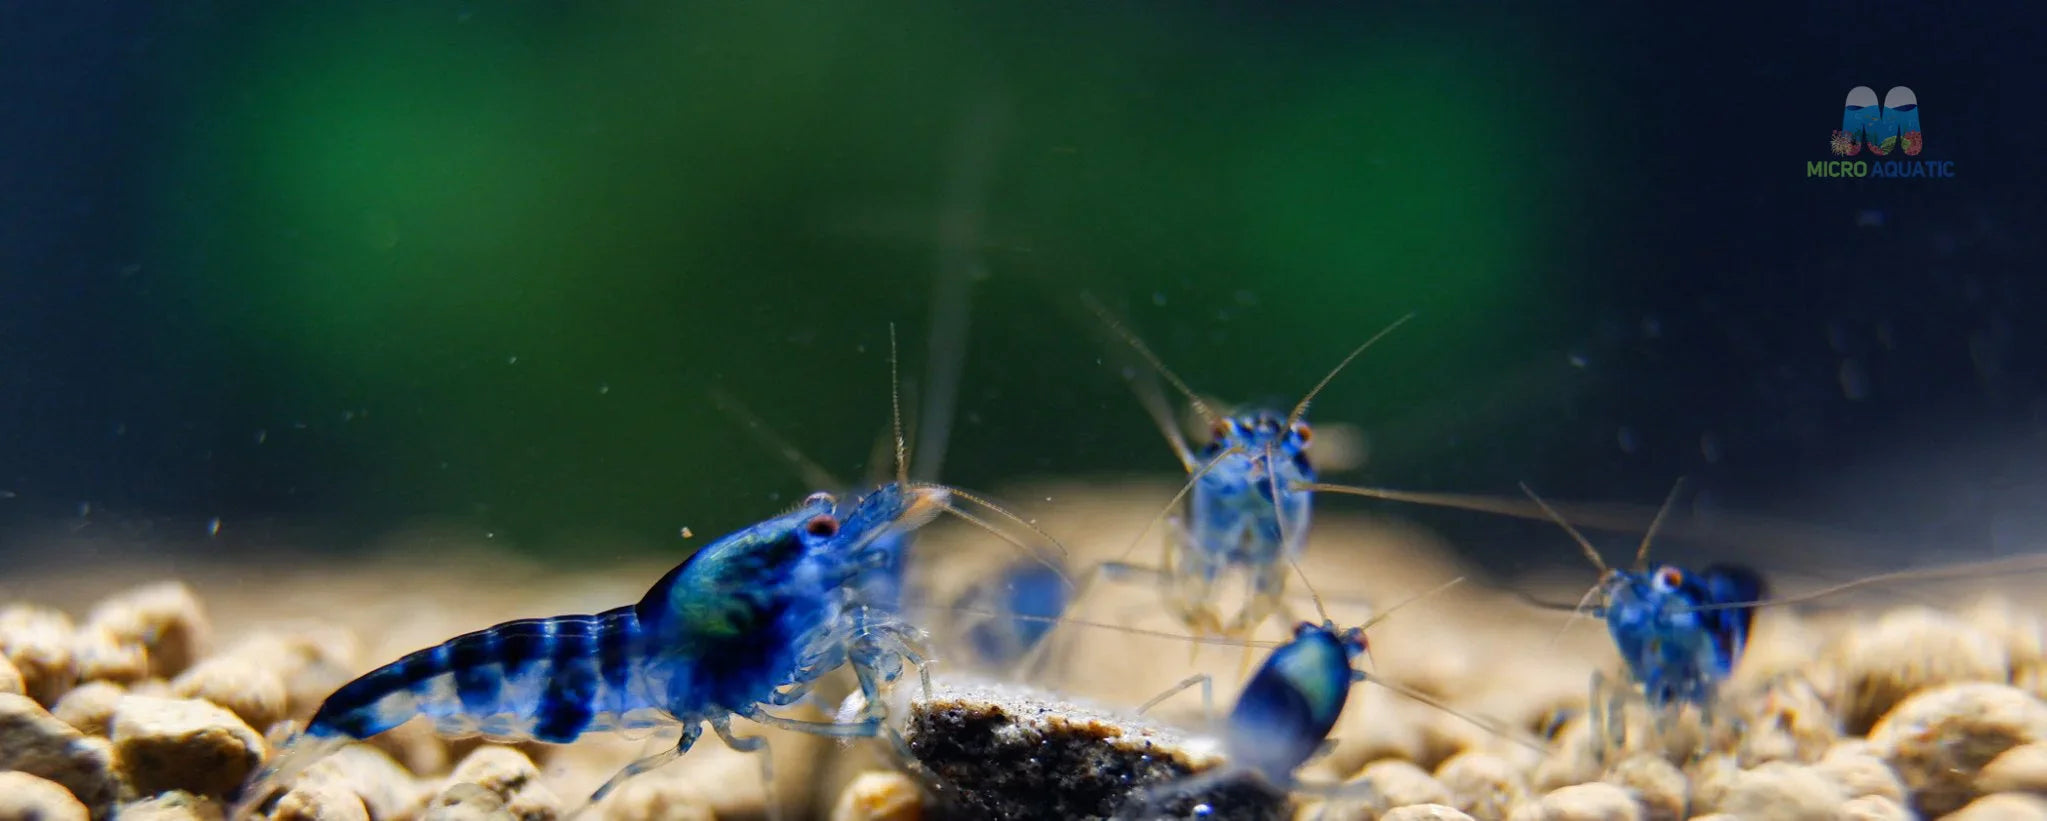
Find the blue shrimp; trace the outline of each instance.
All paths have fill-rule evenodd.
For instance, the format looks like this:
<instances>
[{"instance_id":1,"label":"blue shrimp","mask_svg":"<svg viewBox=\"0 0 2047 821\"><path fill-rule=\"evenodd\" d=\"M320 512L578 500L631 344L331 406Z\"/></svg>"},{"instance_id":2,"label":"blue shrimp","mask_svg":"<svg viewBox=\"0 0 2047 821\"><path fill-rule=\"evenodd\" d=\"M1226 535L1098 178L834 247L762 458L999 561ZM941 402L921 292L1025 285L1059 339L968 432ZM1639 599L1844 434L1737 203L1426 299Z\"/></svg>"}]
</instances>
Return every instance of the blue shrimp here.
<instances>
[{"instance_id":1,"label":"blue shrimp","mask_svg":"<svg viewBox=\"0 0 2047 821\"><path fill-rule=\"evenodd\" d=\"M964 591L955 601L955 611L985 613L985 617L970 624L965 631L965 648L974 666L992 670L1005 668L1028 656L1039 646L1066 608L1072 591L1071 582L1056 568L1036 561L1018 560L1004 567L990 578Z\"/></svg>"},{"instance_id":2,"label":"blue shrimp","mask_svg":"<svg viewBox=\"0 0 2047 821\"><path fill-rule=\"evenodd\" d=\"M1528 600L1537 606L1602 619L1626 669L1626 681L1613 681L1596 670L1591 677L1587 716L1597 756L1626 744L1623 709L1637 695L1650 708L1659 729L1667 728L1687 705L1700 711L1703 722L1710 729L1717 718L1721 689L1740 666L1759 608L1804 602L1868 586L1914 580L2035 572L2047 567L2039 555L1885 572L1790 596L1769 598L1768 584L1757 570L1737 563L1713 563L1695 571L1668 563L1651 565L1647 554L1685 484L1681 478L1654 513L1629 569L1611 568L1581 531L1525 484L1521 489L1534 504L1534 512L1500 497L1317 484L1316 490L1528 518L1545 518L1563 527L1601 574L1594 585L1577 604Z\"/></svg>"},{"instance_id":3,"label":"blue shrimp","mask_svg":"<svg viewBox=\"0 0 2047 821\"><path fill-rule=\"evenodd\" d=\"M1524 483L1521 488L1550 518L1567 531L1602 575L1574 610L1603 620L1627 669L1628 681L1612 682L1595 670L1589 686L1588 719L1598 755L1603 758L1608 747L1621 748L1627 742L1624 709L1637 684L1660 729L1666 728L1686 704L1697 708L1708 727L1712 725L1720 687L1733 674L1747 645L1757 607L1762 605L1767 588L1761 575L1750 567L1715 563L1695 573L1668 563L1650 567L1647 553L1684 484L1681 478L1673 487L1638 546L1632 570L1609 567L1587 538Z\"/></svg>"},{"instance_id":4,"label":"blue shrimp","mask_svg":"<svg viewBox=\"0 0 2047 821\"><path fill-rule=\"evenodd\" d=\"M1344 708L1352 685L1368 680L1542 752L1542 746L1514 735L1497 724L1455 710L1437 700L1355 668L1358 658L1370 656L1365 630L1404 606L1464 581L1461 577L1398 604L1359 626L1341 629L1322 611L1322 623L1300 622L1290 640L1275 649L1247 681L1230 712L1219 723L1226 764L1190 777L1142 792L1124 802L1123 816L1137 811L1153 818L1155 807L1217 790L1246 777L1263 789L1276 792L1300 792L1322 796L1329 803L1377 798L1367 784L1307 785L1296 780L1294 771L1331 748L1329 736ZM1144 712L1189 687L1200 686L1206 715L1213 715L1213 679L1205 674L1190 677L1145 703L1138 711ZM1188 809L1197 817L1209 816L1214 808L1202 804Z\"/></svg>"},{"instance_id":5,"label":"blue shrimp","mask_svg":"<svg viewBox=\"0 0 2047 821\"><path fill-rule=\"evenodd\" d=\"M986 524L952 504L955 497L984 504L996 513L1021 522L999 507L952 488L902 479L907 459L896 402L897 478L844 506L831 493L814 493L795 509L716 540L668 572L636 604L599 613L509 622L417 651L344 685L328 698L282 754L252 778L235 814L252 809L312 763L351 741L367 739L421 714L443 734L566 743L590 732L682 725L683 735L674 748L630 763L589 798L593 805L628 778L672 761L691 748L707 723L729 747L760 754L764 781L773 781L764 738L733 735L729 718L736 715L766 726L839 738L871 737L885 731L881 686L897 679L905 662L917 665L929 690L922 632L861 598L898 560L899 537L947 511L987 528ZM852 667L869 709L856 720L824 723L783 718L764 709L803 701L821 678L842 666Z\"/></svg>"},{"instance_id":6,"label":"blue shrimp","mask_svg":"<svg viewBox=\"0 0 2047 821\"><path fill-rule=\"evenodd\" d=\"M1360 354L1414 316L1403 316L1351 351L1283 417L1272 411L1256 410L1226 416L1211 408L1146 345L1089 295L1087 305L1187 399L1209 427L1210 440L1198 451L1190 448L1174 424L1172 412L1156 389L1140 389L1139 395L1191 477L1179 516L1171 518L1164 564L1156 569L1131 564L1120 558L1101 565L1096 571L1115 579L1156 576L1169 608L1191 629L1206 635L1246 636L1283 607L1287 561L1298 560L1305 547L1311 514L1310 493L1317 476L1308 454L1313 432L1305 417L1313 398ZM1235 574L1246 576L1247 594L1237 612L1226 621L1218 606L1224 577Z\"/></svg>"},{"instance_id":7,"label":"blue shrimp","mask_svg":"<svg viewBox=\"0 0 2047 821\"><path fill-rule=\"evenodd\" d=\"M635 604L594 614L519 620L496 625L402 657L342 686L322 704L280 757L254 776L237 813L256 806L312 763L349 742L370 738L417 716L427 716L442 735L569 743L587 733L682 724L683 736L673 748L629 764L590 796L592 805L630 777L675 760L693 746L706 723L735 750L762 752L763 777L770 776L764 738L735 736L729 724L734 714L766 726L837 737L873 736L881 729L879 716L852 723L816 723L773 716L764 707L794 704L827 672L850 662L871 687L870 671L897 668L904 657L921 664L915 632L898 623L860 624L849 618L845 588L886 560L872 546L889 531L917 528L950 506L945 488L890 484L845 507L829 494L815 494L789 512L723 537L672 569Z\"/></svg>"}]
</instances>

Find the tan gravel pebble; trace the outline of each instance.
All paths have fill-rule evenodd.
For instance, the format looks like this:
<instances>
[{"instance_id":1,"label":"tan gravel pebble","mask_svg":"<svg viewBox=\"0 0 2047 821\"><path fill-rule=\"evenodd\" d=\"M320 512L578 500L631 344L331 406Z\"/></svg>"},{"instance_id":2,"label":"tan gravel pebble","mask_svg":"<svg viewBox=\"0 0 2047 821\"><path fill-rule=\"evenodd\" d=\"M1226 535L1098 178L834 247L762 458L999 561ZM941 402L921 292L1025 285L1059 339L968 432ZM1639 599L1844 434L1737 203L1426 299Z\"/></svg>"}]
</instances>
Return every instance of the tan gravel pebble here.
<instances>
[{"instance_id":1,"label":"tan gravel pebble","mask_svg":"<svg viewBox=\"0 0 2047 821\"><path fill-rule=\"evenodd\" d=\"M1802 821L1830 818L1846 798L1838 786L1811 768L1786 762L1771 762L1740 773L1717 803L1716 810L1754 821Z\"/></svg>"},{"instance_id":2,"label":"tan gravel pebble","mask_svg":"<svg viewBox=\"0 0 2047 821\"><path fill-rule=\"evenodd\" d=\"M105 740L86 737L76 729L52 716L30 698L14 694L0 694L0 770L16 770L60 784L76 796L94 818L102 818L113 810L119 786L114 774L110 746Z\"/></svg>"},{"instance_id":3,"label":"tan gravel pebble","mask_svg":"<svg viewBox=\"0 0 2047 821\"><path fill-rule=\"evenodd\" d=\"M1925 608L1905 608L1887 612L1873 624L1854 626L1829 649L1824 663L1838 682L1835 710L1848 734L1867 733L1879 719L1912 694L1943 684L1966 682L2008 682L2011 668L2005 644L1961 618Z\"/></svg>"},{"instance_id":4,"label":"tan gravel pebble","mask_svg":"<svg viewBox=\"0 0 2047 821\"><path fill-rule=\"evenodd\" d=\"M1689 785L1686 777L1677 767L1662 757L1637 753L1609 769L1602 780L1634 792L1649 821L1680 821L1685 818L1689 797Z\"/></svg>"},{"instance_id":5,"label":"tan gravel pebble","mask_svg":"<svg viewBox=\"0 0 2047 821\"><path fill-rule=\"evenodd\" d=\"M1721 812L1722 803L1742 773L1734 755L1728 754L1719 754L1702 758L1689 764L1685 769L1691 792L1690 813L1705 814Z\"/></svg>"},{"instance_id":6,"label":"tan gravel pebble","mask_svg":"<svg viewBox=\"0 0 2047 821\"><path fill-rule=\"evenodd\" d=\"M225 809L220 802L181 791L172 791L123 806L119 812L119 821L224 821Z\"/></svg>"},{"instance_id":7,"label":"tan gravel pebble","mask_svg":"<svg viewBox=\"0 0 2047 821\"><path fill-rule=\"evenodd\" d=\"M1882 719L1870 733L1871 750L1888 762L1911 792L1915 809L1926 816L1936 816L1957 810L1980 794L1974 783L1976 773L2010 748L2047 738L2047 705L2022 690L2002 684L1966 683L1946 686L1914 694Z\"/></svg>"},{"instance_id":8,"label":"tan gravel pebble","mask_svg":"<svg viewBox=\"0 0 2047 821\"><path fill-rule=\"evenodd\" d=\"M1746 729L1736 746L1741 763L1750 768L1771 761L1809 763L1816 760L1841 738L1840 724L1827 702L1812 684L1801 675L1784 675L1768 682L1759 693L1743 698L1751 705L1741 710Z\"/></svg>"},{"instance_id":9,"label":"tan gravel pebble","mask_svg":"<svg viewBox=\"0 0 2047 821\"><path fill-rule=\"evenodd\" d=\"M1451 758L1438 768L1434 776L1454 796L1451 805L1476 817L1492 819L1504 818L1512 808L1527 800L1529 789L1521 770L1506 759L1496 755L1484 753L1465 753Z\"/></svg>"},{"instance_id":10,"label":"tan gravel pebble","mask_svg":"<svg viewBox=\"0 0 2047 821\"><path fill-rule=\"evenodd\" d=\"M1984 766L1976 778L1975 787L1980 793L2019 792L2047 793L2047 743L2033 742L2008 749Z\"/></svg>"},{"instance_id":11,"label":"tan gravel pebble","mask_svg":"<svg viewBox=\"0 0 2047 821\"><path fill-rule=\"evenodd\" d=\"M1425 770L1410 762L1396 759L1386 759L1367 764L1351 782L1369 784L1377 798L1377 807L1386 808L1416 804L1448 804L1451 799L1450 791Z\"/></svg>"},{"instance_id":12,"label":"tan gravel pebble","mask_svg":"<svg viewBox=\"0 0 2047 821\"><path fill-rule=\"evenodd\" d=\"M1894 803L1903 803L1905 796L1905 787L1896 772L1882 759L1876 755L1866 741L1857 740L1838 744L1827 752L1812 769L1832 781L1850 799L1866 796L1882 797Z\"/></svg>"},{"instance_id":13,"label":"tan gravel pebble","mask_svg":"<svg viewBox=\"0 0 2047 821\"><path fill-rule=\"evenodd\" d=\"M1643 809L1626 789L1602 782L1593 782L1560 788L1551 792L1539 799L1522 805L1509 816L1510 821L1644 821Z\"/></svg>"},{"instance_id":14,"label":"tan gravel pebble","mask_svg":"<svg viewBox=\"0 0 2047 821\"><path fill-rule=\"evenodd\" d=\"M564 803L541 782L540 772L526 755L513 748L497 745L485 745L474 750L457 765L447 779L447 785L433 801L428 811L431 818L437 810L458 814L493 803L522 821L544 821L560 817ZM479 788L495 800L487 799L473 788Z\"/></svg>"},{"instance_id":15,"label":"tan gravel pebble","mask_svg":"<svg viewBox=\"0 0 2047 821\"><path fill-rule=\"evenodd\" d=\"M283 680L272 670L244 657L226 656L202 660L187 669L170 682L171 692L179 698L202 699L233 712L252 728L267 728L286 716L287 694Z\"/></svg>"},{"instance_id":16,"label":"tan gravel pebble","mask_svg":"<svg viewBox=\"0 0 2047 821\"><path fill-rule=\"evenodd\" d=\"M630 780L620 786L595 808L598 817L607 821L714 821L717 816L699 790L684 779L644 777Z\"/></svg>"},{"instance_id":17,"label":"tan gravel pebble","mask_svg":"<svg viewBox=\"0 0 2047 821\"><path fill-rule=\"evenodd\" d=\"M85 807L61 785L26 773L0 771L0 821L87 821L89 815Z\"/></svg>"},{"instance_id":18,"label":"tan gravel pebble","mask_svg":"<svg viewBox=\"0 0 2047 821\"><path fill-rule=\"evenodd\" d=\"M1898 801L1881 796L1869 795L1850 799L1842 804L1837 811L1837 817L1842 821L1912 821L1916 817Z\"/></svg>"},{"instance_id":19,"label":"tan gravel pebble","mask_svg":"<svg viewBox=\"0 0 2047 821\"><path fill-rule=\"evenodd\" d=\"M359 641L352 631L329 625L310 625L293 630L267 630L250 635L216 657L248 660L276 675L285 684L289 714L311 714L328 695L357 674L355 661L360 652Z\"/></svg>"},{"instance_id":20,"label":"tan gravel pebble","mask_svg":"<svg viewBox=\"0 0 2047 821\"><path fill-rule=\"evenodd\" d=\"M5 655L0 655L0 693L22 695L26 693L24 681L20 672Z\"/></svg>"},{"instance_id":21,"label":"tan gravel pebble","mask_svg":"<svg viewBox=\"0 0 2047 821\"><path fill-rule=\"evenodd\" d=\"M77 680L83 682L103 681L126 685L148 678L150 672L147 649L138 641L121 637L103 626L87 625L74 634L72 652Z\"/></svg>"},{"instance_id":22,"label":"tan gravel pebble","mask_svg":"<svg viewBox=\"0 0 2047 821\"><path fill-rule=\"evenodd\" d=\"M106 736L116 705L127 693L121 685L103 681L94 681L85 683L65 694L51 710L52 714L87 735Z\"/></svg>"},{"instance_id":23,"label":"tan gravel pebble","mask_svg":"<svg viewBox=\"0 0 2047 821\"><path fill-rule=\"evenodd\" d=\"M902 773L886 771L871 771L857 776L840 795L831 813L831 821L917 821L923 817L923 803L920 788L910 777Z\"/></svg>"},{"instance_id":24,"label":"tan gravel pebble","mask_svg":"<svg viewBox=\"0 0 2047 821\"><path fill-rule=\"evenodd\" d=\"M1472 816L1456 808L1440 804L1429 803L1401 806L1391 809L1379 816L1379 821L1474 821Z\"/></svg>"},{"instance_id":25,"label":"tan gravel pebble","mask_svg":"<svg viewBox=\"0 0 2047 821\"><path fill-rule=\"evenodd\" d=\"M1973 625L2004 645L2010 663L2015 670L2047 661L2047 626L2036 612L2021 607L2003 595L1990 595L1982 598L1967 608L1963 615Z\"/></svg>"},{"instance_id":26,"label":"tan gravel pebble","mask_svg":"<svg viewBox=\"0 0 2047 821\"><path fill-rule=\"evenodd\" d=\"M2020 793L1999 793L1978 798L1957 811L1943 817L1943 821L2047 821L2047 800L2035 795Z\"/></svg>"},{"instance_id":27,"label":"tan gravel pebble","mask_svg":"<svg viewBox=\"0 0 2047 821\"><path fill-rule=\"evenodd\" d=\"M263 740L234 714L205 701L128 695L117 704L110 728L119 772L130 787L143 795L177 788L209 797L223 797L235 792L262 758Z\"/></svg>"},{"instance_id":28,"label":"tan gravel pebble","mask_svg":"<svg viewBox=\"0 0 2047 821\"><path fill-rule=\"evenodd\" d=\"M87 616L86 623L141 646L147 650L148 676L169 680L202 657L208 646L211 628L198 599L184 582L168 581L141 586L112 596L99 603Z\"/></svg>"},{"instance_id":29,"label":"tan gravel pebble","mask_svg":"<svg viewBox=\"0 0 2047 821\"><path fill-rule=\"evenodd\" d=\"M40 704L51 705L76 683L76 671L73 663L72 648L75 629L69 617L55 610L29 605L13 605L0 610L0 654L9 660L22 680L22 691Z\"/></svg>"},{"instance_id":30,"label":"tan gravel pebble","mask_svg":"<svg viewBox=\"0 0 2047 821\"><path fill-rule=\"evenodd\" d=\"M370 821L371 817L359 796L340 784L329 781L300 782L278 800L272 815L273 821Z\"/></svg>"},{"instance_id":31,"label":"tan gravel pebble","mask_svg":"<svg viewBox=\"0 0 2047 821\"><path fill-rule=\"evenodd\" d=\"M1596 756L1596 743L1590 737L1586 716L1579 715L1571 718L1559 729L1549 755L1538 763L1527 779L1531 790L1544 793L1568 786L1597 781L1603 771Z\"/></svg>"},{"instance_id":32,"label":"tan gravel pebble","mask_svg":"<svg viewBox=\"0 0 2047 821\"><path fill-rule=\"evenodd\" d=\"M382 819L410 817L420 812L430 796L430 790L397 762L381 750L364 744L351 744L308 767L300 777L301 781L327 781L340 785L358 797L372 817Z\"/></svg>"}]
</instances>

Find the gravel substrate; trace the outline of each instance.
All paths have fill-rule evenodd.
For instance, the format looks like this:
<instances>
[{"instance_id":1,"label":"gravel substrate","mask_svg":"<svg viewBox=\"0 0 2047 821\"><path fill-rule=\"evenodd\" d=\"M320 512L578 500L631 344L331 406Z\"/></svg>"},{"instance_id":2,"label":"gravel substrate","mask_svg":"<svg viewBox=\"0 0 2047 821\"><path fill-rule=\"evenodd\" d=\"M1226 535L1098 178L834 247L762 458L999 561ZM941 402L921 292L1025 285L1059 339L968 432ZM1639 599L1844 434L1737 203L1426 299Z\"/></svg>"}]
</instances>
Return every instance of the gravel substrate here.
<instances>
[{"instance_id":1,"label":"gravel substrate","mask_svg":"<svg viewBox=\"0 0 2047 821\"><path fill-rule=\"evenodd\" d=\"M1373 629L1375 672L1540 739L1542 754L1367 684L1354 689L1331 750L1299 774L1309 783L1369 782L1376 798L1328 806L1328 819L2047 819L2047 637L2038 611L2017 599L1973 592L1925 603L1809 615L1766 610L1753 647L1726 695L1741 731L1709 734L1688 717L1659 737L1643 717L1632 715L1629 746L1597 760L1579 717L1589 673L1616 664L1596 625L1557 638L1561 620L1515 608L1473 584ZM401 653L504 618L594 610L636 597L660 565L582 578L507 563L486 593L442 593L412 555L319 573L301 564L260 583L212 584L207 571L134 586L110 583L89 599L90 575L12 594L0 607L0 819L219 819L245 780L337 684ZM1217 765L1213 744L1171 726L1199 728L1198 697L1180 697L1143 722L1125 709L1199 668L1216 674L1225 708L1247 659L1237 651L1067 626L1052 657L1056 688L987 683L938 666L936 696L903 695L903 735L920 768L906 771L890 746L739 728L771 738L776 778L768 790L755 757L731 752L709 736L680 761L636 779L581 817L597 819L761 818L770 794L787 817L888 821L943 817L1101 817L1131 791ZM612 771L666 740L599 738L564 746L440 739L417 723L343 750L308 771L264 812L288 819L560 819ZM1375 522L1330 518L1309 555L1316 579L1372 578L1371 598L1389 599L1461 573L1427 537ZM1200 798L1213 818L1279 818L1318 810L1314 799L1235 785ZM1101 551L1121 551L1142 521L1103 527L1082 520L1068 527L1102 529ZM1129 616L1135 596L1081 615L1101 621ZM407 566L422 580L397 593L382 581ZM1171 630L1160 614L1138 607L1128 624ZM806 703L785 713L823 721L826 712Z\"/></svg>"}]
</instances>

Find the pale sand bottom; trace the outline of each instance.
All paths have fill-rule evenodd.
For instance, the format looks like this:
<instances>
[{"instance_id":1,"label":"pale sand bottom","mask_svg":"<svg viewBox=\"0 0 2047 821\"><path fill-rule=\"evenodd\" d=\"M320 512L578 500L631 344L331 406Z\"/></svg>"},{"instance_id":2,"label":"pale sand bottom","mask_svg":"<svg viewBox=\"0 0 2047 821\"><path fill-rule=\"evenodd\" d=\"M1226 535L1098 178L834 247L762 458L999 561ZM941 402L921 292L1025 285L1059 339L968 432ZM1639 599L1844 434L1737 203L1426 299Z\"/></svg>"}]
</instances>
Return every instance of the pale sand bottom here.
<instances>
[{"instance_id":1,"label":"pale sand bottom","mask_svg":"<svg viewBox=\"0 0 2047 821\"><path fill-rule=\"evenodd\" d=\"M567 572L513 559L442 535L400 544L391 555L336 565L315 559L226 567L183 557L171 568L140 561L32 578L12 577L0 594L81 612L92 600L135 582L180 577L200 592L225 647L244 634L318 624L346 627L361 645L346 653L359 671L467 631L512 618L600 610L636 599L670 561L611 562L602 572ZM1395 520L1323 513L1303 565L1338 624L1357 624L1382 607L1464 574L1471 582L1409 605L1372 630L1372 672L1509 727L1536 728L1555 710L1583 707L1592 670L1618 671L1618 662L1601 626L1589 621L1562 632L1567 615L1530 610L1495 588L1479 568L1460 566L1440 540ZM1060 629L1042 686L1108 705L1133 705L1200 671L1215 676L1218 704L1226 706L1245 670L1266 652L1194 646L1182 641L1070 625ZM1397 757L1434 769L1462 750L1495 753L1537 783L1600 775L1550 763L1506 740L1375 687L1354 688L1330 754L1305 768L1302 778L1327 782L1353 777L1370 762ZM1911 683L1995 677L1941 656L1957 644L1925 649L1907 637L1864 647L1836 636L1845 626L1869 619L1854 609L1799 615L1785 608L1765 610L1731 690L1786 697L1765 687L1790 670L1819 677L1820 700L1849 713L1841 669L1883 665L1855 658L1818 670L1814 662L1848 654L1924 649L1926 657L1892 659ZM1137 562L1156 562L1163 527L1137 539L1172 489L1062 485L1013 493L1013 499L1051 498L1042 526L1072 550L1070 568L1125 553ZM2010 600L2035 604L2027 578L1943 582L1945 590L1914 586L1916 599L1954 603L1960 629L1973 629L1998 646L2003 679L2037 687L2041 644L2034 609L1976 603L1976 595L2000 586ZM794 818L817 814L855 773L889 765L886 751L867 744L848 749L812 736L770 731L776 758L776 793ZM762 795L756 758L733 753L708 735L686 758L645 778L684 782L722 815L757 813ZM932 527L916 548L922 580L939 602L1018 554L998 540L956 523ZM658 747L659 741L594 738L540 754L549 789L561 796L583 796L624 763ZM1167 632L1184 632L1143 586L1102 584L1071 615ZM1159 718L1189 726L1201 724L1200 699L1188 693L1160 707ZM961 614L911 614L934 628L942 663ZM1572 551L1560 531L1528 549L1549 554ZM1287 603L1294 618L1318 618L1305 594ZM1553 599L1574 599L1579 589L1556 585L1533 591ZM1281 641L1288 633L1276 620L1259 637Z\"/></svg>"}]
</instances>

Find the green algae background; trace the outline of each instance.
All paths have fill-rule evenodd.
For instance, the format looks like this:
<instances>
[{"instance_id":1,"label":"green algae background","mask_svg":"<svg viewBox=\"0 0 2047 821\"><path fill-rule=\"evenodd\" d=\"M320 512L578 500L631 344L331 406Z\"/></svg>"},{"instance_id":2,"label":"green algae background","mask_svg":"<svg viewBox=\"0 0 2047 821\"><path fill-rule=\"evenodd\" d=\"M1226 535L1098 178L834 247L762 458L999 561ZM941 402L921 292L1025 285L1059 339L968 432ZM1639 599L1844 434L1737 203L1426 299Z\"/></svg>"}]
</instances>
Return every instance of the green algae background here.
<instances>
[{"instance_id":1,"label":"green algae background","mask_svg":"<svg viewBox=\"0 0 2047 821\"><path fill-rule=\"evenodd\" d=\"M1172 476L1178 466L1118 375L1127 360L1079 305L1083 291L1101 296L1204 393L1288 405L1355 344L1407 311L1419 314L1320 397L1317 417L1406 434L1375 439L1374 462L1426 480L1432 443L1498 427L1485 386L1527 369L1526 345L1567 314L1582 248L1568 191L1598 147L1597 110L1567 91L1574 70L1514 21L1454 30L1442 19L1219 10L1194 4L756 3L600 4L259 4L182 9L156 44L178 69L150 79L156 108L147 228L153 278L222 349L194 353L167 335L163 356L202 359L240 422L220 435L221 469L260 485L267 464L323 465L318 487L270 487L276 508L309 510L370 532L416 517L454 517L523 545L574 552L592 532L658 545L683 526L711 535L771 513L808 491L800 477L711 402L714 387L740 399L808 456L851 481L864 477L888 419L888 325L900 334L908 405L916 416L933 329L933 285L948 270L972 277L958 414L940 476L974 488L1027 476L1133 472ZM1487 445L1508 452L1544 447L1526 438Z\"/></svg>"}]
</instances>

